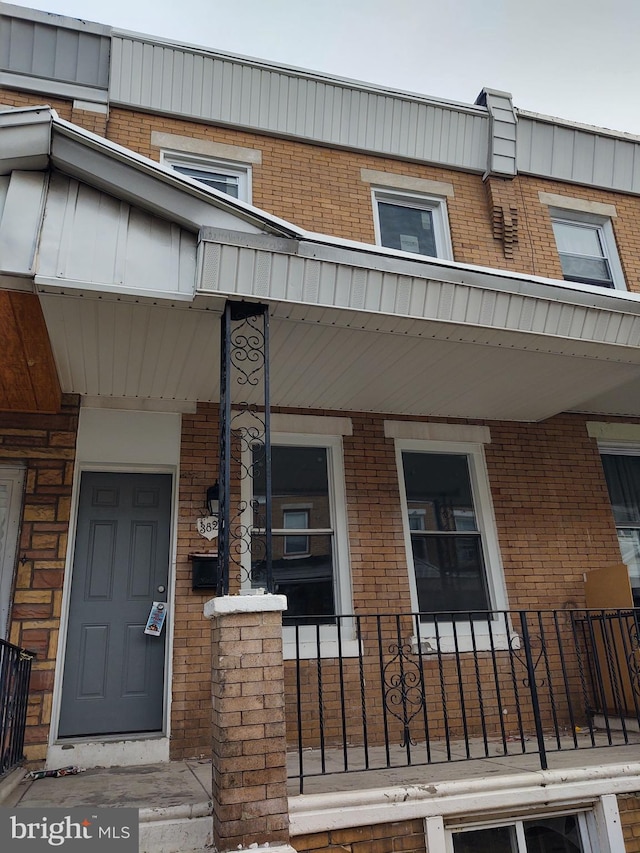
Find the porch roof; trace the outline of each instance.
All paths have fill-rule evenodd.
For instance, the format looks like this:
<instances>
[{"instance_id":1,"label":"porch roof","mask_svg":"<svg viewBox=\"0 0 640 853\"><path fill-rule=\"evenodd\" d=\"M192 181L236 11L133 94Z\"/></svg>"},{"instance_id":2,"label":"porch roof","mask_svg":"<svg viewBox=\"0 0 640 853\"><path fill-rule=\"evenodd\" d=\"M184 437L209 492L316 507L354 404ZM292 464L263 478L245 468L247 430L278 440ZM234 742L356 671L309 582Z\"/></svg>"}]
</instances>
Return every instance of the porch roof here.
<instances>
[{"instance_id":1,"label":"porch roof","mask_svg":"<svg viewBox=\"0 0 640 853\"><path fill-rule=\"evenodd\" d=\"M219 193L62 120L44 108L12 111L0 115L3 150L0 174L9 175L0 227L0 245L12 245L0 272L0 287L38 292L63 390L125 405L179 409L218 399L218 318L226 298L268 301L272 317L271 368L273 405L448 417L537 420L568 410L640 417L640 296L429 258L306 232L269 214ZM8 214L21 212L21 238L14 244L15 219Z\"/></svg>"}]
</instances>

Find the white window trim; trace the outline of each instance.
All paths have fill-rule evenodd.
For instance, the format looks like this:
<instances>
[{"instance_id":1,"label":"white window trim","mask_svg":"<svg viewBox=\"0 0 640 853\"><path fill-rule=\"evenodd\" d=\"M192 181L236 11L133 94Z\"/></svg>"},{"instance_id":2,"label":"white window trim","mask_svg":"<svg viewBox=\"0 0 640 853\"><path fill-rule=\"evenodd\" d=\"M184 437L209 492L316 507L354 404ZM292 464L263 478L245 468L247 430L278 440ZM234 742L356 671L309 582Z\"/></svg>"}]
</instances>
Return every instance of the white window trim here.
<instances>
[{"instance_id":1,"label":"white window trim","mask_svg":"<svg viewBox=\"0 0 640 853\"><path fill-rule=\"evenodd\" d=\"M336 614L344 617L353 614L353 605L347 523L346 492L342 435L279 432L271 434L271 446L280 445L322 447L327 449L329 500L330 511L333 526L334 588ZM318 656L317 637L319 631L320 643L320 653L323 658L337 657L340 650L343 657L356 657L359 653L359 645L355 637L355 624L353 620L342 618L340 622L341 640L339 645L337 625L326 625L283 626L283 659L313 659ZM245 509L241 523L251 529L253 524L251 501L251 479L247 477L242 480L241 496ZM244 555L243 575L245 579L250 577L250 552ZM249 464L250 442L244 442L245 464ZM246 579L243 586L248 589L250 583ZM296 643L296 629L298 633L298 643Z\"/></svg>"},{"instance_id":2,"label":"white window trim","mask_svg":"<svg viewBox=\"0 0 640 853\"><path fill-rule=\"evenodd\" d=\"M165 166L171 168L179 166L202 170L204 172L216 172L238 178L238 200L252 204L252 169L250 164L195 154L171 150L162 150L160 156L160 163Z\"/></svg>"},{"instance_id":3,"label":"white window trim","mask_svg":"<svg viewBox=\"0 0 640 853\"><path fill-rule=\"evenodd\" d=\"M433 221L437 258L449 260L453 260L453 254L446 201L445 197L435 196L378 186L372 188L372 203L374 218L374 227L376 244L382 246L381 229L379 211L379 202L386 202L431 211L433 215Z\"/></svg>"},{"instance_id":4,"label":"white window trim","mask_svg":"<svg viewBox=\"0 0 640 853\"><path fill-rule=\"evenodd\" d=\"M549 213L552 222L564 222L568 224L585 224L595 227L600 233L602 247L611 272L614 289L626 291L627 287L619 258L616 241L610 216L606 216L590 213L568 208L549 207ZM596 285L589 285L601 289L609 289Z\"/></svg>"},{"instance_id":5,"label":"white window trim","mask_svg":"<svg viewBox=\"0 0 640 853\"><path fill-rule=\"evenodd\" d=\"M417 588L409 523L402 453L406 451L464 455L468 460L473 501L484 554L487 584L492 610L507 611L508 605L504 575L499 548L497 531L483 444L477 443L395 438L395 445L404 537L410 589L412 613L419 612ZM456 623L448 622L438 619L438 636L436 637L434 623L427 620L421 620L420 639L423 653L465 651L478 650L486 650L492 648L498 650L519 647L519 639L501 617L492 620L491 629L487 623L480 622L472 627L467 623ZM412 639L417 646L417 638Z\"/></svg>"},{"instance_id":6,"label":"white window trim","mask_svg":"<svg viewBox=\"0 0 640 853\"><path fill-rule=\"evenodd\" d=\"M607 455L629 456L640 457L640 442L636 441L628 441L598 440L598 449L600 456ZM617 535L620 528L634 529L637 530L640 525L631 523L619 524L613 519ZM631 575L631 570L629 567L630 577L630 582L633 588L633 579ZM609 504L613 517L613 507L609 497ZM623 555L621 547L621 560Z\"/></svg>"}]
</instances>

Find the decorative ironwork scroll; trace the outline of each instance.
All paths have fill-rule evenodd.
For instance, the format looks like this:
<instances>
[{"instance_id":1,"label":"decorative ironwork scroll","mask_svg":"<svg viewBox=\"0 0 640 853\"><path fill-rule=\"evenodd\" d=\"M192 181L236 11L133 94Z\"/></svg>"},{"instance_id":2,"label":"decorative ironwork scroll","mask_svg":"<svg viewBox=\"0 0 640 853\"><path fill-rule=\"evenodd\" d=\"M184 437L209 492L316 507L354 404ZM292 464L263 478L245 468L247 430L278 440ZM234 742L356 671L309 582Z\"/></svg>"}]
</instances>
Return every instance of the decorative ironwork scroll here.
<instances>
[{"instance_id":1,"label":"decorative ironwork scroll","mask_svg":"<svg viewBox=\"0 0 640 853\"><path fill-rule=\"evenodd\" d=\"M219 569L218 594L228 594L231 585L236 592L242 588L260 586L271 592L273 588L271 533L271 465L269 379L269 306L258 303L227 301L221 320L220 415L220 493L218 550ZM260 482L260 497L255 497L254 484Z\"/></svg>"},{"instance_id":2,"label":"decorative ironwork scroll","mask_svg":"<svg viewBox=\"0 0 640 853\"><path fill-rule=\"evenodd\" d=\"M386 710L402 724L402 730L401 747L407 747L416 743L411 734L411 722L424 708L425 699L420 667L416 664L410 643L399 643L389 645L389 652L394 656L385 664L383 672L384 698Z\"/></svg>"},{"instance_id":3,"label":"decorative ironwork scroll","mask_svg":"<svg viewBox=\"0 0 640 853\"><path fill-rule=\"evenodd\" d=\"M636 615L634 614L628 622L629 642L630 647L627 656L630 680L633 692L636 696L640 696L640 644L639 629Z\"/></svg>"}]
</instances>

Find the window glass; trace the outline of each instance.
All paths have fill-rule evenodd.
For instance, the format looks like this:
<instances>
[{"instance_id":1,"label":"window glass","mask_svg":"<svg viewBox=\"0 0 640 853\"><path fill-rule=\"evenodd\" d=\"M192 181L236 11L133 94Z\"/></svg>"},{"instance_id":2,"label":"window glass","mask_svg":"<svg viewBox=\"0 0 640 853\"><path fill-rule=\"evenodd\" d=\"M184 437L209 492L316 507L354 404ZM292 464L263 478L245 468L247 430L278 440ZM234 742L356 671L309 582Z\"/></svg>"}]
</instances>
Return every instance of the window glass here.
<instances>
[{"instance_id":1,"label":"window glass","mask_svg":"<svg viewBox=\"0 0 640 853\"><path fill-rule=\"evenodd\" d=\"M478 526L469 470L469 461L467 455L403 451L402 456L404 479L419 610L423 612L448 612L490 609L481 533Z\"/></svg>"},{"instance_id":2,"label":"window glass","mask_svg":"<svg viewBox=\"0 0 640 853\"><path fill-rule=\"evenodd\" d=\"M585 847L582 840L580 822L576 814L559 816L543 817L526 821L519 821L513 824L480 829L472 829L452 833L454 853L585 853Z\"/></svg>"},{"instance_id":3,"label":"window glass","mask_svg":"<svg viewBox=\"0 0 640 853\"><path fill-rule=\"evenodd\" d=\"M183 165L173 164L172 167L175 171L188 176L208 186L225 193L235 198L239 198L239 177L235 175L225 174L221 172L211 171L205 169L195 168Z\"/></svg>"},{"instance_id":4,"label":"window glass","mask_svg":"<svg viewBox=\"0 0 640 853\"><path fill-rule=\"evenodd\" d=\"M623 562L628 566L635 605L640 607L640 455L614 454L602 454L602 461L619 542Z\"/></svg>"},{"instance_id":5,"label":"window glass","mask_svg":"<svg viewBox=\"0 0 640 853\"><path fill-rule=\"evenodd\" d=\"M558 250L563 253L571 253L597 257L603 254L597 227L557 221L553 225Z\"/></svg>"},{"instance_id":6,"label":"window glass","mask_svg":"<svg viewBox=\"0 0 640 853\"><path fill-rule=\"evenodd\" d=\"M517 843L514 826L503 826L492 828L471 830L453 834L454 853L518 853Z\"/></svg>"},{"instance_id":7,"label":"window glass","mask_svg":"<svg viewBox=\"0 0 640 853\"><path fill-rule=\"evenodd\" d=\"M549 817L523 822L526 847L527 853L583 853L584 848L580 836L580 829L577 815L570 815Z\"/></svg>"},{"instance_id":8,"label":"window glass","mask_svg":"<svg viewBox=\"0 0 640 853\"><path fill-rule=\"evenodd\" d=\"M614 283L602 229L599 225L580 222L570 222L554 220L552 224L561 263L564 280L613 287Z\"/></svg>"},{"instance_id":9,"label":"window glass","mask_svg":"<svg viewBox=\"0 0 640 853\"><path fill-rule=\"evenodd\" d=\"M433 213L431 209L379 201L378 206L381 240L382 245L391 248L432 256L437 256L437 251Z\"/></svg>"},{"instance_id":10,"label":"window glass","mask_svg":"<svg viewBox=\"0 0 640 853\"><path fill-rule=\"evenodd\" d=\"M335 615L334 572L334 536L329 489L329 450L325 447L274 445L271 453L272 475L272 489L273 573L276 592L288 596L288 608L284 618L285 624L324 621L332 621L329 617ZM264 586L263 537L260 532L264 527L265 483L262 461L263 449L257 446L254 450L253 462L254 532L252 539L252 577L254 586ZM292 535L285 532L292 529L305 529L310 531L304 535Z\"/></svg>"},{"instance_id":11,"label":"window glass","mask_svg":"<svg viewBox=\"0 0 640 853\"><path fill-rule=\"evenodd\" d=\"M308 510L299 510L283 509L283 527L287 529L301 529L306 530L309 526L309 514ZM306 555L309 551L309 537L305 535L300 535L296 536L284 536L284 556L295 556Z\"/></svg>"}]
</instances>

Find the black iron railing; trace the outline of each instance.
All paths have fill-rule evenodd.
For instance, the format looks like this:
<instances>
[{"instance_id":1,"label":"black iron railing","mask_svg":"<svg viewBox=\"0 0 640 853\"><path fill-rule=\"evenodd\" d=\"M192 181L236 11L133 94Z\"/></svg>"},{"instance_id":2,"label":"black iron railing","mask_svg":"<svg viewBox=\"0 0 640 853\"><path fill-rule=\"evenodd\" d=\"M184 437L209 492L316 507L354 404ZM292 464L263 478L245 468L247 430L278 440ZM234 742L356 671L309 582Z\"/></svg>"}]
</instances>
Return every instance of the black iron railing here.
<instances>
[{"instance_id":1,"label":"black iron railing","mask_svg":"<svg viewBox=\"0 0 640 853\"><path fill-rule=\"evenodd\" d=\"M22 762L31 666L34 654L0 639L0 777Z\"/></svg>"},{"instance_id":2,"label":"black iron railing","mask_svg":"<svg viewBox=\"0 0 640 853\"><path fill-rule=\"evenodd\" d=\"M335 617L334 624L301 625L287 628L296 651L286 667L288 705L287 728L290 751L296 755L290 766L290 778L298 779L300 792L309 776L536 753L541 768L546 770L550 753L640 742L640 610L566 610L562 611L513 611L442 614L384 614Z\"/></svg>"}]
</instances>

